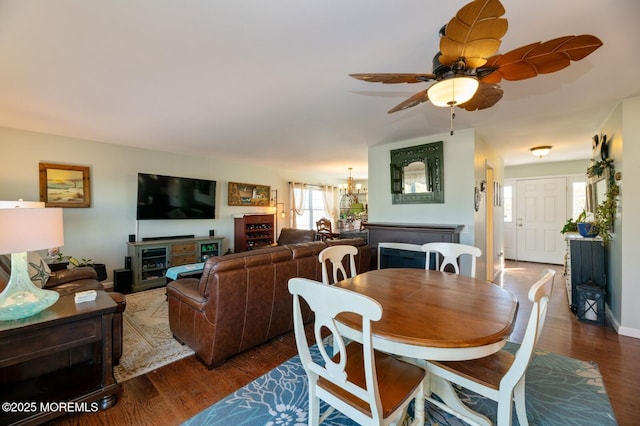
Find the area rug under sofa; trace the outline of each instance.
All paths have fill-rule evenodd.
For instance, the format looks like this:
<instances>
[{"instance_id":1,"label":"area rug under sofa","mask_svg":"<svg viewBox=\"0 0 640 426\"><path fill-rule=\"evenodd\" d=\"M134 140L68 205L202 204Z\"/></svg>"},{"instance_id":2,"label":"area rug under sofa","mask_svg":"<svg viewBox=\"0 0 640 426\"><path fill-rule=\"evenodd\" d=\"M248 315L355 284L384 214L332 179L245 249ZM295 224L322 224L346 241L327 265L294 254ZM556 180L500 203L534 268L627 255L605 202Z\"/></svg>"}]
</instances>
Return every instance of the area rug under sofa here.
<instances>
[{"instance_id":1,"label":"area rug under sofa","mask_svg":"<svg viewBox=\"0 0 640 426\"><path fill-rule=\"evenodd\" d=\"M193 354L193 350L186 345L182 345L174 339L169 328L168 315L168 304L166 300L166 289L163 287L127 295L127 307L123 314L123 352L119 365L114 367L114 373L116 380L120 383L158 368L165 365Z\"/></svg>"}]
</instances>

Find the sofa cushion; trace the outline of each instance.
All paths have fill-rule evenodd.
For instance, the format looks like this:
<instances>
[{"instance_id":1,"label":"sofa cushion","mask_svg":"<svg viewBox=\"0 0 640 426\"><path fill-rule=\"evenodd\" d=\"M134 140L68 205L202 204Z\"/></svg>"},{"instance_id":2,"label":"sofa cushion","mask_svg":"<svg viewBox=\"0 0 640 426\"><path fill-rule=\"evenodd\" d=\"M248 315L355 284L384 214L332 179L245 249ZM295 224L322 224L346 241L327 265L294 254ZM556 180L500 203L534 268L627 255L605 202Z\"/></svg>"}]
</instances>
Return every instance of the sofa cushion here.
<instances>
[{"instance_id":1,"label":"sofa cushion","mask_svg":"<svg viewBox=\"0 0 640 426\"><path fill-rule=\"evenodd\" d=\"M298 243L310 242L315 240L316 236L316 232L313 230L308 230L289 228L283 228L279 236L277 241L278 245L284 245Z\"/></svg>"},{"instance_id":2,"label":"sofa cushion","mask_svg":"<svg viewBox=\"0 0 640 426\"><path fill-rule=\"evenodd\" d=\"M97 281L97 275L95 269L89 266L84 266L80 267L76 267L69 269L64 269L52 272L46 284L46 288L51 288L60 286L61 284L72 283L76 281Z\"/></svg>"}]
</instances>

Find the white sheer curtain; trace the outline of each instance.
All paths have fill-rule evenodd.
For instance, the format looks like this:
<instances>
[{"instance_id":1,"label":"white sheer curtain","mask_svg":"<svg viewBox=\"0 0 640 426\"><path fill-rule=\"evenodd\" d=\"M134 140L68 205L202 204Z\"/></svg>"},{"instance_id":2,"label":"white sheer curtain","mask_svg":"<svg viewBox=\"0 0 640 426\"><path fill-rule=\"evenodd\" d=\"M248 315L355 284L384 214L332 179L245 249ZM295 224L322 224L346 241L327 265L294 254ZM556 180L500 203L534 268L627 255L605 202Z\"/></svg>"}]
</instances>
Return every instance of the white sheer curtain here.
<instances>
[{"instance_id":1,"label":"white sheer curtain","mask_svg":"<svg viewBox=\"0 0 640 426\"><path fill-rule=\"evenodd\" d=\"M306 191L304 191L305 184L292 182L290 184L290 198L292 202L291 228L297 228L297 221L296 217L301 216L304 212L304 208L306 205Z\"/></svg>"},{"instance_id":2,"label":"white sheer curtain","mask_svg":"<svg viewBox=\"0 0 640 426\"><path fill-rule=\"evenodd\" d=\"M322 193L325 213L330 218L334 225L336 224L337 214L337 210L335 206L336 203L337 191L336 187L327 185L324 185Z\"/></svg>"}]
</instances>

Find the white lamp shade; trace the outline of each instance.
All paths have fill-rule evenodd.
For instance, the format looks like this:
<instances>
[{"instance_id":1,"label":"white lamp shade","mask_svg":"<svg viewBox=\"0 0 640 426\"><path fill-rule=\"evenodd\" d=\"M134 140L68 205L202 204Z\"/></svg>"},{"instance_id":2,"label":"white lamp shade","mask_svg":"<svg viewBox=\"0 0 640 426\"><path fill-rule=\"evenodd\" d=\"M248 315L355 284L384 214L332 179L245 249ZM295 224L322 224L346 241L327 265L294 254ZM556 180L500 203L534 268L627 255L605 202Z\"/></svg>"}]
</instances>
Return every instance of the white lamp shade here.
<instances>
[{"instance_id":1,"label":"white lamp shade","mask_svg":"<svg viewBox=\"0 0 640 426\"><path fill-rule=\"evenodd\" d=\"M462 104L470 100L475 94L478 88L479 84L477 79L470 77L455 77L435 82L427 91L428 97L432 104L440 107L444 107Z\"/></svg>"},{"instance_id":2,"label":"white lamp shade","mask_svg":"<svg viewBox=\"0 0 640 426\"><path fill-rule=\"evenodd\" d=\"M12 208L0 207L0 254L25 252L64 246L63 213L61 208L32 208L28 207ZM13 202L14 206L19 203Z\"/></svg>"}]
</instances>

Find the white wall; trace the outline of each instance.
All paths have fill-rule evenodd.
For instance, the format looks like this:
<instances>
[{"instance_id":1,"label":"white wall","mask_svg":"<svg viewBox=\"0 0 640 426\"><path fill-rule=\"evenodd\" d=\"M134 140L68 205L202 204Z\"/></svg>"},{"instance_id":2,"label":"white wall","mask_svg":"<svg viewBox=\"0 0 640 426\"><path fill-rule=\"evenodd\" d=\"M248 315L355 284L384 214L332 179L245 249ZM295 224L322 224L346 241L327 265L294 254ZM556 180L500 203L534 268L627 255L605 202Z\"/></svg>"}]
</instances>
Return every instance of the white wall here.
<instances>
[{"instance_id":1,"label":"white wall","mask_svg":"<svg viewBox=\"0 0 640 426\"><path fill-rule=\"evenodd\" d=\"M214 229L217 236L225 237L224 249L233 248L233 216L240 213L273 212L273 208L227 206L227 189L229 181L269 185L273 189L278 189L279 201L284 203L289 215L288 182L292 181L319 184L338 184L344 181L328 181L322 176L293 174L284 169L278 170L227 162L213 158L181 155L125 147L117 145L4 128L0 128L0 148L4 165L0 169L0 200L23 200L35 201L39 199L38 163L42 162L90 166L92 200L90 208L64 208L65 244L61 249L62 253L79 258L89 258L96 262L106 263L110 282L113 269L123 268L128 234L136 234L138 238L158 236L185 235L207 236L210 229ZM180 220L136 221L137 172L143 172L217 180L216 220ZM286 222L278 218L280 229Z\"/></svg>"},{"instance_id":2,"label":"white wall","mask_svg":"<svg viewBox=\"0 0 640 426\"><path fill-rule=\"evenodd\" d=\"M472 243L474 238L473 225L473 203L474 171L472 166L474 151L474 130L459 130L452 136L445 134L428 137L412 139L384 145L374 146L369 149L369 221L376 223L466 224L465 229L461 235L461 242ZM443 140L445 204L418 204L396 205L392 204L390 181L390 150L435 142Z\"/></svg>"},{"instance_id":3,"label":"white wall","mask_svg":"<svg viewBox=\"0 0 640 426\"><path fill-rule=\"evenodd\" d=\"M615 170L623 177L618 182L620 189L620 198L611 241L607 247L608 292L607 297L609 312L620 334L640 338L640 310L636 309L640 299L640 287L638 283L638 270L637 265L640 252L637 242L640 237L640 225L636 219L637 213L640 209L640 191L637 184L640 180L640 148L637 141L640 137L640 124L637 119L640 114L640 96L624 100L615 108L603 124L602 131L606 135L610 145L610 157L614 159Z\"/></svg>"},{"instance_id":4,"label":"white wall","mask_svg":"<svg viewBox=\"0 0 640 426\"><path fill-rule=\"evenodd\" d=\"M534 163L515 166L508 166L504 167L505 179L534 178L545 176L556 176L577 175L579 174L586 175L586 171L591 161L587 159L583 160L568 161L556 162ZM591 143L589 140L585 143Z\"/></svg>"},{"instance_id":5,"label":"white wall","mask_svg":"<svg viewBox=\"0 0 640 426\"><path fill-rule=\"evenodd\" d=\"M612 257L611 262L612 267L620 269L621 286L620 295L620 333L640 338L640 311L637 306L640 301L640 288L638 276L638 260L640 256L640 249L638 243L640 239L640 223L637 219L640 208L640 190L638 184L640 180L640 129L640 96L622 101L622 151L616 142L613 146L613 153L616 163L616 170L621 172L622 179L620 182L621 198L615 225L621 235L615 242L616 246L611 252ZM616 138L616 133L606 133ZM627 219L623 224L623 216ZM622 183L627 182L626 188Z\"/></svg>"},{"instance_id":6,"label":"white wall","mask_svg":"<svg viewBox=\"0 0 640 426\"><path fill-rule=\"evenodd\" d=\"M485 277L492 280L503 267L504 259L504 214L503 205L496 206L493 197L494 189L489 172L491 168L493 182L498 182L502 187L504 183L504 170L503 159L483 140L476 136L474 157L475 161L475 186L480 187L482 181L486 181L486 190L481 193L481 200L478 212L475 213L475 246L482 249L483 255L477 265L477 277ZM486 271L490 258L493 268L488 275L480 275L479 271ZM493 217L492 226L488 225L490 211ZM488 237L488 233L492 233L492 242L490 245Z\"/></svg>"},{"instance_id":7,"label":"white wall","mask_svg":"<svg viewBox=\"0 0 640 426\"><path fill-rule=\"evenodd\" d=\"M481 141L477 143L474 129L456 130L453 136L447 133L428 137L417 138L369 148L369 221L373 223L395 223L465 225L460 237L460 242L478 246L476 239L479 234L484 237L480 243L484 244L485 223L482 203L479 214L474 211L474 187L484 179L485 162L489 156L497 171L496 177L502 178L502 160L488 149ZM445 202L441 204L420 204L398 205L392 204L390 184L390 150L430 143L443 140ZM482 259L478 262L476 276L485 277L485 263ZM504 247L501 240L496 242L495 247ZM483 257L487 254L482 245ZM500 224L503 216L499 216Z\"/></svg>"}]
</instances>

